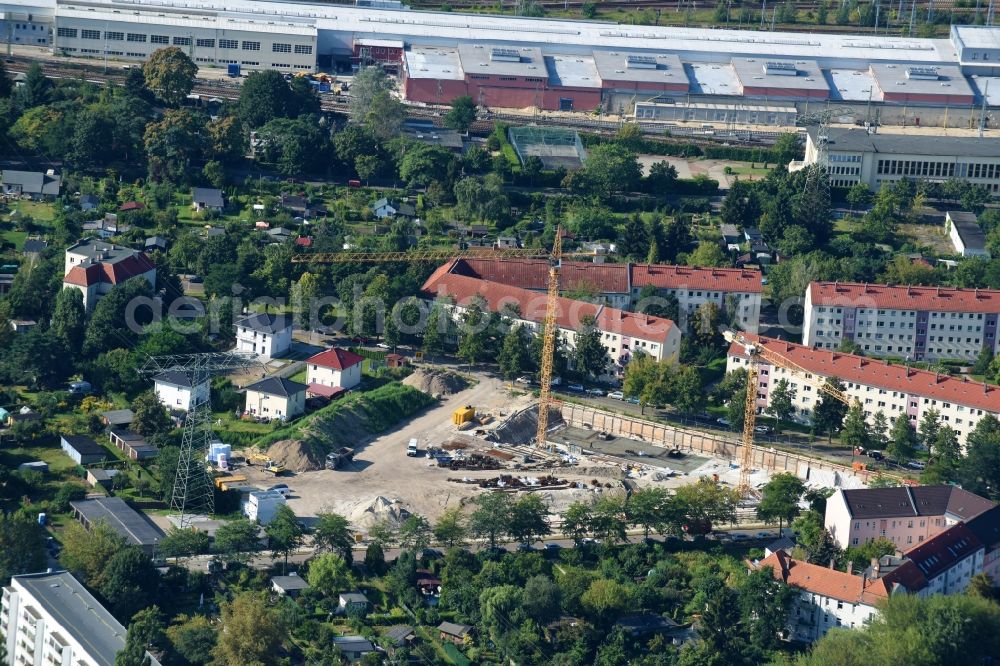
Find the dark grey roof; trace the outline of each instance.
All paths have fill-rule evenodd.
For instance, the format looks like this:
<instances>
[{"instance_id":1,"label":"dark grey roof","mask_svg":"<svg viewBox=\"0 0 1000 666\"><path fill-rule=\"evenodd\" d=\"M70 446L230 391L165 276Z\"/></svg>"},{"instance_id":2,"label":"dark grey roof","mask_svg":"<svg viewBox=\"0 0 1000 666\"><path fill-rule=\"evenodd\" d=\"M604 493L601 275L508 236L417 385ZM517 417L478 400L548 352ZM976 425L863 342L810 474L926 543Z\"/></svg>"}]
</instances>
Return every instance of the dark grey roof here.
<instances>
[{"instance_id":1,"label":"dark grey roof","mask_svg":"<svg viewBox=\"0 0 1000 666\"><path fill-rule=\"evenodd\" d=\"M145 239L144 243L146 248L152 246L165 248L168 242L166 238L159 236L153 236Z\"/></svg>"},{"instance_id":2,"label":"dark grey roof","mask_svg":"<svg viewBox=\"0 0 1000 666\"><path fill-rule=\"evenodd\" d=\"M345 652L373 652L375 649L373 644L368 640L360 636L336 636L332 638L332 643Z\"/></svg>"},{"instance_id":3,"label":"dark grey roof","mask_svg":"<svg viewBox=\"0 0 1000 666\"><path fill-rule=\"evenodd\" d=\"M362 593L342 593L338 596L343 600L348 603L363 603L367 604L368 600L366 596Z\"/></svg>"},{"instance_id":4,"label":"dark grey roof","mask_svg":"<svg viewBox=\"0 0 1000 666\"><path fill-rule=\"evenodd\" d=\"M437 628L438 630L447 634L459 637L463 637L473 630L470 625L455 623L444 621Z\"/></svg>"},{"instance_id":5,"label":"dark grey roof","mask_svg":"<svg viewBox=\"0 0 1000 666\"><path fill-rule=\"evenodd\" d=\"M99 204L100 199L97 195L89 194L82 194L79 200L81 204L87 203L92 204Z\"/></svg>"},{"instance_id":6,"label":"dark grey roof","mask_svg":"<svg viewBox=\"0 0 1000 666\"><path fill-rule=\"evenodd\" d=\"M50 176L42 172L36 172L13 170L2 170L2 181L4 185L20 185L22 193L53 195L58 195L61 181L59 176Z\"/></svg>"},{"instance_id":7,"label":"dark grey roof","mask_svg":"<svg viewBox=\"0 0 1000 666\"><path fill-rule=\"evenodd\" d=\"M298 590L307 589L309 586L305 579L299 576L276 576L271 578L271 583L286 591L293 590Z\"/></svg>"},{"instance_id":8,"label":"dark grey roof","mask_svg":"<svg viewBox=\"0 0 1000 666\"><path fill-rule=\"evenodd\" d=\"M978 218L974 213L962 211L948 211L947 216L956 230L962 242L966 248L982 250L985 249L986 237L978 223Z\"/></svg>"},{"instance_id":9,"label":"dark grey roof","mask_svg":"<svg viewBox=\"0 0 1000 666\"><path fill-rule=\"evenodd\" d=\"M407 637L413 635L414 632L412 627L408 625L395 625L386 630L383 635L387 640L391 641L397 645L402 645L405 641Z\"/></svg>"},{"instance_id":10,"label":"dark grey roof","mask_svg":"<svg viewBox=\"0 0 1000 666\"><path fill-rule=\"evenodd\" d=\"M131 424L134 419L134 412L130 409L120 409L118 410L111 410L102 413L102 416L107 420L110 425L126 425Z\"/></svg>"},{"instance_id":11,"label":"dark grey roof","mask_svg":"<svg viewBox=\"0 0 1000 666\"><path fill-rule=\"evenodd\" d=\"M990 510L996 505L991 501L958 487L948 486L951 490L947 505L947 513L960 520L968 521ZM916 494L923 487L918 487L913 489Z\"/></svg>"},{"instance_id":12,"label":"dark grey roof","mask_svg":"<svg viewBox=\"0 0 1000 666\"><path fill-rule=\"evenodd\" d=\"M194 202L207 206L216 207L223 207L224 204L222 191L214 188L205 188L195 187L192 194Z\"/></svg>"},{"instance_id":13,"label":"dark grey roof","mask_svg":"<svg viewBox=\"0 0 1000 666\"><path fill-rule=\"evenodd\" d=\"M653 613L641 613L622 617L615 624L623 628L626 632L635 634L659 632L669 630L680 626L675 621Z\"/></svg>"},{"instance_id":14,"label":"dark grey roof","mask_svg":"<svg viewBox=\"0 0 1000 666\"><path fill-rule=\"evenodd\" d=\"M993 503L957 487L946 485L936 486L898 487L886 488L842 490L850 515L854 518L871 518L940 515L950 514L961 520L967 520L993 507Z\"/></svg>"},{"instance_id":15,"label":"dark grey roof","mask_svg":"<svg viewBox=\"0 0 1000 666\"><path fill-rule=\"evenodd\" d=\"M209 237L213 237L218 236L225 235L225 229L217 227L212 227L206 230L206 235Z\"/></svg>"},{"instance_id":16,"label":"dark grey roof","mask_svg":"<svg viewBox=\"0 0 1000 666\"><path fill-rule=\"evenodd\" d=\"M163 533L151 522L120 498L114 497L107 497L94 499L71 502L71 506L75 511L84 516L89 524L93 524L98 521L103 520L132 545L143 546L153 545L163 538Z\"/></svg>"},{"instance_id":17,"label":"dark grey roof","mask_svg":"<svg viewBox=\"0 0 1000 666\"><path fill-rule=\"evenodd\" d=\"M80 435L63 435L62 440L79 453L83 455L95 455L106 454L106 450L94 440L89 437Z\"/></svg>"},{"instance_id":18,"label":"dark grey roof","mask_svg":"<svg viewBox=\"0 0 1000 666\"><path fill-rule=\"evenodd\" d=\"M114 666L116 654L125 647L126 629L67 571L40 573L16 576L15 580L24 587L45 611L59 622L59 629L75 639L100 666Z\"/></svg>"},{"instance_id":19,"label":"dark grey roof","mask_svg":"<svg viewBox=\"0 0 1000 666\"><path fill-rule=\"evenodd\" d=\"M46 241L38 239L27 239L24 244L23 251L26 253L39 253L46 249L47 245Z\"/></svg>"},{"instance_id":20,"label":"dark grey roof","mask_svg":"<svg viewBox=\"0 0 1000 666\"><path fill-rule=\"evenodd\" d=\"M287 316L268 313L256 313L239 319L235 323L236 326L247 328L260 332L272 334L291 326L291 322Z\"/></svg>"},{"instance_id":21,"label":"dark grey roof","mask_svg":"<svg viewBox=\"0 0 1000 666\"><path fill-rule=\"evenodd\" d=\"M303 392L307 389L307 385L281 377L268 377L245 387L245 390L251 390L272 395L288 397L297 393Z\"/></svg>"},{"instance_id":22,"label":"dark grey roof","mask_svg":"<svg viewBox=\"0 0 1000 666\"><path fill-rule=\"evenodd\" d=\"M967 522L967 526L988 549L1000 545L1000 506L997 506L975 517Z\"/></svg>"},{"instance_id":23,"label":"dark grey roof","mask_svg":"<svg viewBox=\"0 0 1000 666\"><path fill-rule=\"evenodd\" d=\"M112 480L113 477L109 470L97 468L88 469L88 473L95 481L100 482L104 482Z\"/></svg>"},{"instance_id":24,"label":"dark grey roof","mask_svg":"<svg viewBox=\"0 0 1000 666\"><path fill-rule=\"evenodd\" d=\"M774 552L779 550L783 550L790 553L795 546L796 545L794 540L787 536L782 536L773 541L766 546L767 550Z\"/></svg>"},{"instance_id":25,"label":"dark grey roof","mask_svg":"<svg viewBox=\"0 0 1000 666\"><path fill-rule=\"evenodd\" d=\"M155 376L154 381L162 383L169 384L179 387L186 388L192 388L191 376L186 373L178 371L165 371Z\"/></svg>"},{"instance_id":26,"label":"dark grey roof","mask_svg":"<svg viewBox=\"0 0 1000 666\"><path fill-rule=\"evenodd\" d=\"M91 239L82 240L65 250L74 254L82 255L88 259L97 260L107 264L115 264L121 261L142 255L140 251L113 243Z\"/></svg>"},{"instance_id":27,"label":"dark grey roof","mask_svg":"<svg viewBox=\"0 0 1000 666\"><path fill-rule=\"evenodd\" d=\"M826 128L828 152L872 152L885 154L940 155L956 155L962 157L1000 157L1000 139L988 138L922 135L886 134L882 133L870 134L865 129L845 128ZM815 141L817 128L812 126L808 131L811 138Z\"/></svg>"}]
</instances>

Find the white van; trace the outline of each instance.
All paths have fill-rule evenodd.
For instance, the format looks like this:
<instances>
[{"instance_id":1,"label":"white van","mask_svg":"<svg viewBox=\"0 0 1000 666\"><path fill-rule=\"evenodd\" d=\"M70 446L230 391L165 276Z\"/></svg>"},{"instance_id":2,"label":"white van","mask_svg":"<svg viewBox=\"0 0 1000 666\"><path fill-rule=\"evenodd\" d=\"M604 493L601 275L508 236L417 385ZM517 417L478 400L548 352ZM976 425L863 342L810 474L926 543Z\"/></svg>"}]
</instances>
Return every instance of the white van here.
<instances>
[{"instance_id":1,"label":"white van","mask_svg":"<svg viewBox=\"0 0 1000 666\"><path fill-rule=\"evenodd\" d=\"M411 438L407 446L407 456L414 457L418 455L418 440L415 438Z\"/></svg>"}]
</instances>

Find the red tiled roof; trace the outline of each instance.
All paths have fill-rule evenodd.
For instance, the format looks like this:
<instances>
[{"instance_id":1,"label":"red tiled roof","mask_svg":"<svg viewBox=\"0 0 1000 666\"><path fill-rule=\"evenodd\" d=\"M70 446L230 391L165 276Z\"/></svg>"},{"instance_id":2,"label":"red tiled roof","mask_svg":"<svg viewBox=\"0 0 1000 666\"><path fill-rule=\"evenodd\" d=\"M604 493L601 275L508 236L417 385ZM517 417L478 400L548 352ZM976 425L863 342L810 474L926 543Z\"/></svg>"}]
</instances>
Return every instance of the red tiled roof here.
<instances>
[{"instance_id":1,"label":"red tiled roof","mask_svg":"<svg viewBox=\"0 0 1000 666\"><path fill-rule=\"evenodd\" d=\"M114 263L99 262L86 265L76 265L64 277L63 283L86 287L97 283L104 282L117 285L156 268L145 253L138 252L131 256Z\"/></svg>"},{"instance_id":2,"label":"red tiled roof","mask_svg":"<svg viewBox=\"0 0 1000 666\"><path fill-rule=\"evenodd\" d=\"M652 286L662 289L705 289L717 291L759 293L763 290L761 273L757 270L725 268L707 268L667 265L634 264L631 270L633 288L641 288L645 286Z\"/></svg>"},{"instance_id":3,"label":"red tiled roof","mask_svg":"<svg viewBox=\"0 0 1000 666\"><path fill-rule=\"evenodd\" d=\"M744 333L745 337L789 359L807 371L827 377L835 376L841 380L959 404L988 411L994 414L1000 413L1000 389L983 383L966 381L943 374L910 368L860 356L825 350L814 349L800 345ZM730 356L746 357L745 349L737 343L733 343L728 352Z\"/></svg>"},{"instance_id":4,"label":"red tiled roof","mask_svg":"<svg viewBox=\"0 0 1000 666\"><path fill-rule=\"evenodd\" d=\"M343 370L359 364L365 361L363 357L351 351L335 347L319 353L307 359L306 363L339 370Z\"/></svg>"},{"instance_id":5,"label":"red tiled roof","mask_svg":"<svg viewBox=\"0 0 1000 666\"><path fill-rule=\"evenodd\" d=\"M301 237L296 238L295 243L297 246L306 247L311 247L313 238L308 236L304 237L299 236Z\"/></svg>"},{"instance_id":6,"label":"red tiled roof","mask_svg":"<svg viewBox=\"0 0 1000 666\"><path fill-rule=\"evenodd\" d=\"M782 580L789 585L816 594L850 603L861 603L873 606L880 600L887 598L890 588L885 579L867 580L860 576L795 559L782 550L778 550L757 564L757 568L771 567L775 580Z\"/></svg>"},{"instance_id":7,"label":"red tiled roof","mask_svg":"<svg viewBox=\"0 0 1000 666\"><path fill-rule=\"evenodd\" d=\"M501 312L507 304L517 305L522 319L538 323L542 322L545 316L547 295L543 292L537 292L480 279L447 273L453 262L439 268L423 285L422 292L430 298L449 296L459 305L467 305L477 296L483 297L492 312ZM559 297L557 308L557 323L560 328L574 331L580 328L585 317L592 316L601 330L639 339L661 342L666 340L674 323L667 319L627 312L601 305Z\"/></svg>"},{"instance_id":8,"label":"red tiled roof","mask_svg":"<svg viewBox=\"0 0 1000 666\"><path fill-rule=\"evenodd\" d=\"M1000 290L974 289L963 289L947 287L896 286L872 284L828 282L811 282L808 288L808 295L813 305L831 305L862 308L877 308L924 311L992 313L1000 312Z\"/></svg>"},{"instance_id":9,"label":"red tiled roof","mask_svg":"<svg viewBox=\"0 0 1000 666\"><path fill-rule=\"evenodd\" d=\"M141 202L135 201L130 201L123 203L119 210L125 212L123 211L139 210L145 208L145 204Z\"/></svg>"},{"instance_id":10,"label":"red tiled roof","mask_svg":"<svg viewBox=\"0 0 1000 666\"><path fill-rule=\"evenodd\" d=\"M328 398L332 398L347 391L342 387L332 387L315 383L311 383L307 385L306 393L316 396Z\"/></svg>"},{"instance_id":11,"label":"red tiled roof","mask_svg":"<svg viewBox=\"0 0 1000 666\"><path fill-rule=\"evenodd\" d=\"M926 578L933 578L982 547L982 544L975 534L964 523L958 523L918 545L904 552L905 556L917 566Z\"/></svg>"}]
</instances>

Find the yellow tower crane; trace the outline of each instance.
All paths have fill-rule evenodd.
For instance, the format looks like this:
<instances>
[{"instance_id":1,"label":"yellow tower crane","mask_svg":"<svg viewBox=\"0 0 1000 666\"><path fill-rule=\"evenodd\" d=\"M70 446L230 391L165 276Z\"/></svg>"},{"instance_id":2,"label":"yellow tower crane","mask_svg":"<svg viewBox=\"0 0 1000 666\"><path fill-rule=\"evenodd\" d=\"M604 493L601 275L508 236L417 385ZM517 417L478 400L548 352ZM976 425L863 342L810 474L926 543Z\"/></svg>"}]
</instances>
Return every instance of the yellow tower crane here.
<instances>
[{"instance_id":1,"label":"yellow tower crane","mask_svg":"<svg viewBox=\"0 0 1000 666\"><path fill-rule=\"evenodd\" d=\"M793 374L801 381L834 398L849 406L860 403L829 383L815 379L813 375L793 361L775 350L749 338L740 332L728 330L724 332L725 340L742 345L748 358L746 400L742 441L742 455L738 491L742 497L749 497L753 491L750 482L750 475L753 463L757 402L757 391L760 363L764 362L776 367L781 367Z\"/></svg>"},{"instance_id":2,"label":"yellow tower crane","mask_svg":"<svg viewBox=\"0 0 1000 666\"><path fill-rule=\"evenodd\" d=\"M589 256L585 253L570 253L563 255L561 227L557 226L552 252L537 248L468 248L460 250L436 249L421 249L408 251L370 252L306 253L292 256L293 263L363 263L445 261L458 258L501 259L522 258L549 258L549 264L546 312L544 320L537 427L535 445L540 446L544 445L548 427L548 417L551 404L551 384L557 325L560 269L563 256Z\"/></svg>"}]
</instances>

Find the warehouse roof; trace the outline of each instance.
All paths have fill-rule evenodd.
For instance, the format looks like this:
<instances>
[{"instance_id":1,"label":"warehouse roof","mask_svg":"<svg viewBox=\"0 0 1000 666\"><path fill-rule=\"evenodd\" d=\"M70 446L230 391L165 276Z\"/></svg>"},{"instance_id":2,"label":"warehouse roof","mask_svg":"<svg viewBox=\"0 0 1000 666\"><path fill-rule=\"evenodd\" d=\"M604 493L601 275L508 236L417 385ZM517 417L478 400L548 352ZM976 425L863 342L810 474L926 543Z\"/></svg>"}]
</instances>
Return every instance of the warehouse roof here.
<instances>
[{"instance_id":1,"label":"warehouse roof","mask_svg":"<svg viewBox=\"0 0 1000 666\"><path fill-rule=\"evenodd\" d=\"M789 359L807 371L825 377L836 377L847 383L854 383L902 392L912 396L918 396L985 410L993 414L1000 414L1000 388L979 382L967 381L942 374L889 363L860 356L832 351L815 349L774 339L743 333L745 337ZM728 352L731 357L746 358L746 351L742 344L734 342Z\"/></svg>"},{"instance_id":2,"label":"warehouse roof","mask_svg":"<svg viewBox=\"0 0 1000 666\"><path fill-rule=\"evenodd\" d=\"M695 94L716 95L740 95L740 83L731 64L723 63L687 63L685 67L691 87L691 92Z\"/></svg>"},{"instance_id":3,"label":"warehouse roof","mask_svg":"<svg viewBox=\"0 0 1000 666\"><path fill-rule=\"evenodd\" d=\"M929 95L974 95L972 88L958 66L939 65L927 66L912 66L904 64L873 63L870 67L870 71L882 92L887 94L898 93Z\"/></svg>"},{"instance_id":4,"label":"warehouse roof","mask_svg":"<svg viewBox=\"0 0 1000 666\"><path fill-rule=\"evenodd\" d=\"M515 47L493 44L462 44L457 47L463 71L470 76L483 75L533 77L546 77L547 73L540 48L527 46Z\"/></svg>"},{"instance_id":5,"label":"warehouse roof","mask_svg":"<svg viewBox=\"0 0 1000 666\"><path fill-rule=\"evenodd\" d=\"M618 51L595 50L593 56L599 75L604 80L638 82L677 83L688 85L688 80L682 63L679 57L674 53L651 52L642 53Z\"/></svg>"},{"instance_id":6,"label":"warehouse roof","mask_svg":"<svg viewBox=\"0 0 1000 666\"><path fill-rule=\"evenodd\" d=\"M425 78L445 80L464 80L464 74L457 49L452 47L436 47L414 46L404 52L404 60L407 78L421 79Z\"/></svg>"},{"instance_id":7,"label":"warehouse roof","mask_svg":"<svg viewBox=\"0 0 1000 666\"><path fill-rule=\"evenodd\" d=\"M589 56L557 55L544 58L550 82L554 85L569 87L594 88L601 88L602 82L593 58Z\"/></svg>"},{"instance_id":8,"label":"warehouse roof","mask_svg":"<svg viewBox=\"0 0 1000 666\"><path fill-rule=\"evenodd\" d=\"M873 152L887 154L947 156L956 155L964 158L971 157L1000 157L1000 139L992 138L979 138L971 136L951 136L891 134L881 131L872 135L862 128L830 128L826 129L828 151L832 153L843 152ZM807 130L811 140L815 143L817 128L813 126Z\"/></svg>"},{"instance_id":9,"label":"warehouse roof","mask_svg":"<svg viewBox=\"0 0 1000 666\"><path fill-rule=\"evenodd\" d=\"M878 284L827 282L811 282L807 290L807 296L813 306L820 305L860 308L876 308L940 312L959 312L992 313L1000 312L1000 290L915 286L894 286Z\"/></svg>"},{"instance_id":10,"label":"warehouse roof","mask_svg":"<svg viewBox=\"0 0 1000 666\"><path fill-rule=\"evenodd\" d=\"M829 91L829 87L815 60L795 60L765 57L741 57L732 59L732 66L737 78L744 87L762 87L795 90L814 90Z\"/></svg>"}]
</instances>

